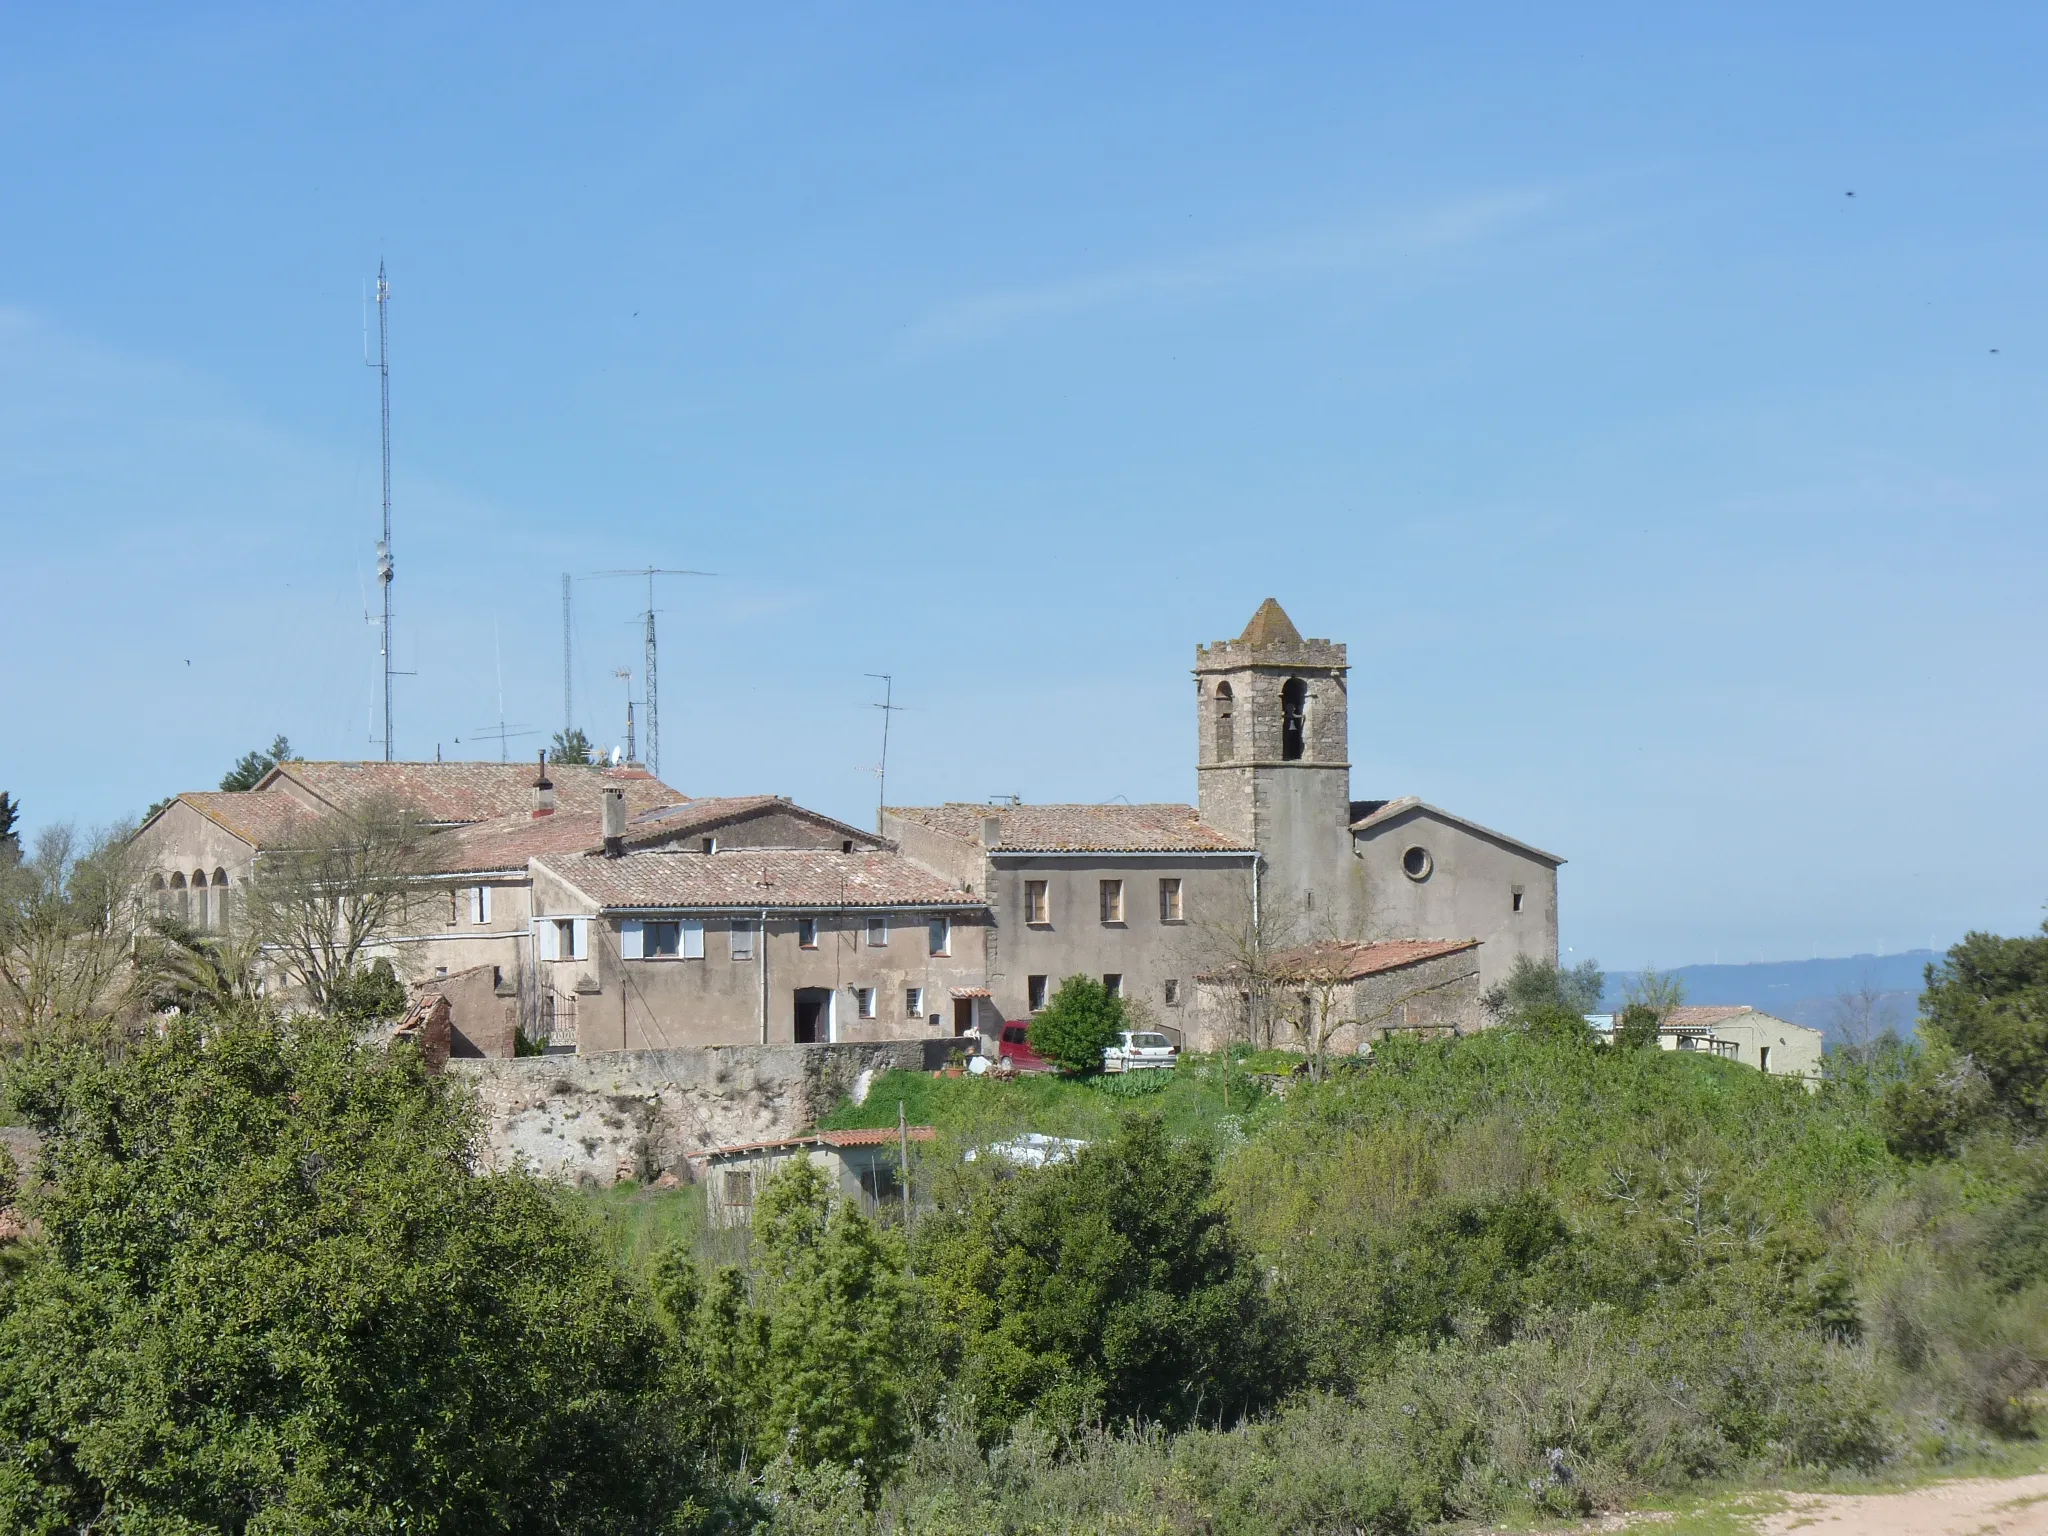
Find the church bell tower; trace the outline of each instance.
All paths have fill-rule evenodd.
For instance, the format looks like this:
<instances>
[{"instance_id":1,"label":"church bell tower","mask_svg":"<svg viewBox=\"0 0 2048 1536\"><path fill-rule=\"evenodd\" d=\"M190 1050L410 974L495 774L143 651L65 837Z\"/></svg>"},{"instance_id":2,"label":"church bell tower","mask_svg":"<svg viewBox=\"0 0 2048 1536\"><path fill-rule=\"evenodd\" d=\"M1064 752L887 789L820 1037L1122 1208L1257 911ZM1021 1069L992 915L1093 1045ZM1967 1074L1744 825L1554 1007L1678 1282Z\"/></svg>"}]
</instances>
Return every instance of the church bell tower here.
<instances>
[{"instance_id":1,"label":"church bell tower","mask_svg":"<svg viewBox=\"0 0 2048 1536\"><path fill-rule=\"evenodd\" d=\"M1304 938L1329 934L1354 937L1363 919L1348 831L1350 819L1346 646L1321 639L1304 639L1275 599L1267 598L1237 639L1198 647L1195 666L1198 718L1198 800L1202 820L1262 851L1262 885L1295 913Z\"/></svg>"}]
</instances>

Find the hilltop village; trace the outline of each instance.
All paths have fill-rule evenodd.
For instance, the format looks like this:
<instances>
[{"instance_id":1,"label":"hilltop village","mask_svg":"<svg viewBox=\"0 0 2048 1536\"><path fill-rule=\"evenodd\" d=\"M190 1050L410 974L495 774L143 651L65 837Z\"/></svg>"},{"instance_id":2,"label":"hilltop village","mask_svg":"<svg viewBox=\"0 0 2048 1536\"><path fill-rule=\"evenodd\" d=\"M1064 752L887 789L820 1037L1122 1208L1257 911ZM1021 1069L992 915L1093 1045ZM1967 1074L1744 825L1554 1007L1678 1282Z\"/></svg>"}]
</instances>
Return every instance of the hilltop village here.
<instances>
[{"instance_id":1,"label":"hilltop village","mask_svg":"<svg viewBox=\"0 0 2048 1536\"><path fill-rule=\"evenodd\" d=\"M633 765L280 761L249 790L184 792L155 812L134 840L148 902L201 928L224 927L269 854L294 845L327 814L395 804L425 830L409 898L367 946L419 992L447 999L456 1055L511 1056L521 1038L565 1055L722 1046L993 1038L1004 1021L1030 1019L1068 975L1094 976L1149 1024L1191 1048L1215 1051L1250 1026L1241 974L1255 951L1277 966L1337 967L1354 1023L1338 1044L1351 1050L1390 1030L1480 1027L1480 997L1523 958L1556 963L1558 856L1410 795L1353 799L1345 645L1302 636L1276 600L1265 601L1238 637L1194 649L1195 801L1189 805L957 803L884 808L877 829L860 828L770 794L696 798Z\"/></svg>"}]
</instances>

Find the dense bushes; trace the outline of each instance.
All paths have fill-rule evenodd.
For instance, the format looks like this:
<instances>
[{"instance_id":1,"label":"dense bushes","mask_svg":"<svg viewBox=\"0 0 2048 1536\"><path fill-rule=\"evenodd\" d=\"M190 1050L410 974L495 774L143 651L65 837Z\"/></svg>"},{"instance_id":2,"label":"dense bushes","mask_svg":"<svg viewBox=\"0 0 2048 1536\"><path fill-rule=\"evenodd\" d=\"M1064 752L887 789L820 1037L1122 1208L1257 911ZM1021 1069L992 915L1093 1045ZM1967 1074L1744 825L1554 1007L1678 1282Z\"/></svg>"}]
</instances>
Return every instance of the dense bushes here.
<instances>
[{"instance_id":1,"label":"dense bushes","mask_svg":"<svg viewBox=\"0 0 2048 1536\"><path fill-rule=\"evenodd\" d=\"M660 1337L648 1311L558 1195L526 1178L470 1174L470 1117L450 1086L425 1076L416 1055L367 1056L335 1025L213 1021L177 1023L115 1065L82 1049L31 1053L10 1075L14 1103L48 1139L41 1189L30 1204L45 1234L0 1296L0 1525L11 1531L646 1530L689 1501L694 1479L672 1440Z\"/></svg>"}]
</instances>

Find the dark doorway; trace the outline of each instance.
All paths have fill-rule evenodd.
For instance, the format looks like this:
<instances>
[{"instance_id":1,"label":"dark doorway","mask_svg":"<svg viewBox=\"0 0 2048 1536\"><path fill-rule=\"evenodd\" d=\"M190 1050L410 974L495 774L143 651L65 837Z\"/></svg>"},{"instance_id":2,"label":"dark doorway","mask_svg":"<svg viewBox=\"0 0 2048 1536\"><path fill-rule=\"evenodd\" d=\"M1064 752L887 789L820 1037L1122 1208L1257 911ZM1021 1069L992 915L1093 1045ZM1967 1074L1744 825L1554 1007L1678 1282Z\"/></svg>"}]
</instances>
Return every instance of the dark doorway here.
<instances>
[{"instance_id":1,"label":"dark doorway","mask_svg":"<svg viewBox=\"0 0 2048 1536\"><path fill-rule=\"evenodd\" d=\"M796 1043L825 1043L829 1037L831 992L824 988L799 988L794 990L794 1039Z\"/></svg>"},{"instance_id":2,"label":"dark doorway","mask_svg":"<svg viewBox=\"0 0 2048 1536\"><path fill-rule=\"evenodd\" d=\"M973 1032L975 1025L975 998L959 998L954 1000L954 1034L960 1036Z\"/></svg>"}]
</instances>

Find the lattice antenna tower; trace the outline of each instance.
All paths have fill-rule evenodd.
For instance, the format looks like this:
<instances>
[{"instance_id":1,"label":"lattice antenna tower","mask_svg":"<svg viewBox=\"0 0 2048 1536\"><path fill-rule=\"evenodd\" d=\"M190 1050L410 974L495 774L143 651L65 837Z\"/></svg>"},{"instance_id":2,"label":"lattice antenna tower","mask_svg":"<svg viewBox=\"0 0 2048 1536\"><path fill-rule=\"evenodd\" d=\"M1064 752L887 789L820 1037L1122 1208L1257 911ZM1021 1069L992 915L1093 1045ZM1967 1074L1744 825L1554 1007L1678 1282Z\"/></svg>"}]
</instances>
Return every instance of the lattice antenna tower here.
<instances>
[{"instance_id":1,"label":"lattice antenna tower","mask_svg":"<svg viewBox=\"0 0 2048 1536\"><path fill-rule=\"evenodd\" d=\"M383 758L388 762L394 760L393 725L393 681L394 677L392 588L395 571L392 552L391 436L388 352L388 307L390 292L385 263L380 260L376 293L379 345L375 364L380 380L382 536L377 546L377 567L382 599L382 618L380 636L382 655Z\"/></svg>"},{"instance_id":2,"label":"lattice antenna tower","mask_svg":"<svg viewBox=\"0 0 2048 1536\"><path fill-rule=\"evenodd\" d=\"M661 575L711 577L717 574L695 570L646 567L592 573L593 577L645 577L647 584L647 606L643 613L644 624L643 711L642 730L646 743L646 760L649 771L658 777L661 771L660 762L658 687L658 650L654 596L654 578Z\"/></svg>"}]
</instances>

